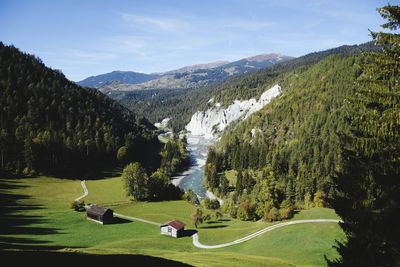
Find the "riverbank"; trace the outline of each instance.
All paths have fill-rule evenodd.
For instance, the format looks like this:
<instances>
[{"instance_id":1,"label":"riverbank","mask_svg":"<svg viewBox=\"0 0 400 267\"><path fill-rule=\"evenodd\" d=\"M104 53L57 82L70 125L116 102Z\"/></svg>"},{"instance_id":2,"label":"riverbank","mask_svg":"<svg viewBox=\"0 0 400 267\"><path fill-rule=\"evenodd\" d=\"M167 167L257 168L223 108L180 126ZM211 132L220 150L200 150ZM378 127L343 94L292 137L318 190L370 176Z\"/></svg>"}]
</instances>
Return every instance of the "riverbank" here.
<instances>
[{"instance_id":1,"label":"riverbank","mask_svg":"<svg viewBox=\"0 0 400 267\"><path fill-rule=\"evenodd\" d=\"M176 186L178 186L185 191L191 189L195 193L196 193L200 200L204 198L209 195L209 196L214 197L208 193L205 186L203 182L204 170L207 158L208 152L208 147L214 144L216 140L214 139L209 139L202 136L197 136L188 134L186 135L187 143L187 148L189 152L190 160L190 165L189 169L173 177L171 182Z\"/></svg>"}]
</instances>

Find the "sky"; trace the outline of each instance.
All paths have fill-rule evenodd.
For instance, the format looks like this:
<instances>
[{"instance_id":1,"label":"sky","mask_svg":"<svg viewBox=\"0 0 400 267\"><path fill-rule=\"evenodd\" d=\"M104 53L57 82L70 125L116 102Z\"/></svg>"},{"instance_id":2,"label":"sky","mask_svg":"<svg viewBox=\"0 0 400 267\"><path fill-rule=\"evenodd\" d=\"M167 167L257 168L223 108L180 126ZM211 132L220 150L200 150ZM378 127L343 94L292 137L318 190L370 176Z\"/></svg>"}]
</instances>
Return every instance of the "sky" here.
<instances>
[{"instance_id":1,"label":"sky","mask_svg":"<svg viewBox=\"0 0 400 267\"><path fill-rule=\"evenodd\" d=\"M296 57L312 52L333 48L342 45L360 44L371 40L368 29L378 31L383 21L375 9L389 3L398 5L398 0L391 1L367 0L203 0L147 0L143 1L133 0L96 1L91 0L0 0L0 41L40 57L47 66L60 70L71 80L78 81L90 76L109 72L115 70L135 71L147 73L162 72L189 65L224 60L233 61L254 55L273 52Z\"/></svg>"}]
</instances>

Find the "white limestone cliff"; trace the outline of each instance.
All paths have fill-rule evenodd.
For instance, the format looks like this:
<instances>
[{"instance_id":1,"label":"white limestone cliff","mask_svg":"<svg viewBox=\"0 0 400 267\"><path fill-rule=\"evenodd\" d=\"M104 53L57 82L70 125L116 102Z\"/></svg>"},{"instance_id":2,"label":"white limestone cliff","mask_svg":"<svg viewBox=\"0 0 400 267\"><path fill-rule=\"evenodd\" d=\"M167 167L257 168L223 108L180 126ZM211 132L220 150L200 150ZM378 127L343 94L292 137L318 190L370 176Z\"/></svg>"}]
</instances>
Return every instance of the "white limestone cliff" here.
<instances>
[{"instance_id":1,"label":"white limestone cliff","mask_svg":"<svg viewBox=\"0 0 400 267\"><path fill-rule=\"evenodd\" d=\"M267 90L261 95L259 100L252 98L251 99L242 101L236 100L225 109L221 107L220 103L215 103L213 107L205 111L197 111L192 117L190 122L186 126L186 130L190 132L193 135L200 135L209 138L214 138L216 134L222 131L231 123L240 119L245 119L255 112L261 109L273 99L281 94L281 86L276 85ZM213 103L213 99L210 99L209 103Z\"/></svg>"}]
</instances>

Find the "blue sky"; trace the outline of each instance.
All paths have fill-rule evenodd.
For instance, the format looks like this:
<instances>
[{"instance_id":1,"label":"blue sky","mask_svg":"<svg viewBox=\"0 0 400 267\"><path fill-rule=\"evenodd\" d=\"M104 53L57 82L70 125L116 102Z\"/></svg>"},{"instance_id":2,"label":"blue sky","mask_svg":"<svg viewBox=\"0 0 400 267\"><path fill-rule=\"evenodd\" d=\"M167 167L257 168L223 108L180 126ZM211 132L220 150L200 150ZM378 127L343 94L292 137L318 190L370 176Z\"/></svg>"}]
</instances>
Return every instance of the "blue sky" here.
<instances>
[{"instance_id":1,"label":"blue sky","mask_svg":"<svg viewBox=\"0 0 400 267\"><path fill-rule=\"evenodd\" d=\"M115 70L129 70L149 73L166 71L187 65L222 60L234 61L241 58L263 53L276 52L292 56L299 56L312 52L335 47L345 44L359 44L370 40L368 29L378 30L383 21L375 10L388 2L373 0L213 0L155 1L151 0L141 1L47 0L0 0L0 41L14 45L22 50L39 56L45 64L53 68L62 70L69 79L77 81L87 77ZM398 1L388 1L394 5Z\"/></svg>"}]
</instances>

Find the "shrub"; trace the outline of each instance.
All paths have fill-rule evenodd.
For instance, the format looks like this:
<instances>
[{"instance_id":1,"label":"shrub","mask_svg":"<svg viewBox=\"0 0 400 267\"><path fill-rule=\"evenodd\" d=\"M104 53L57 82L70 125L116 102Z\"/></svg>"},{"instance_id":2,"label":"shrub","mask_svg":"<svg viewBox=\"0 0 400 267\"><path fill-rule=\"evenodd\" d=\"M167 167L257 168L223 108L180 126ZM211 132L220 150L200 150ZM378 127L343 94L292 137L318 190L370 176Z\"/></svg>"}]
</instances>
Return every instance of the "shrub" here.
<instances>
[{"instance_id":1,"label":"shrub","mask_svg":"<svg viewBox=\"0 0 400 267\"><path fill-rule=\"evenodd\" d=\"M306 193L304 197L304 205L306 209L309 209L314 207L314 202L312 200L311 195L310 193Z\"/></svg>"},{"instance_id":2,"label":"shrub","mask_svg":"<svg viewBox=\"0 0 400 267\"><path fill-rule=\"evenodd\" d=\"M238 208L237 211L237 217L242 220L246 221L248 220L252 220L256 219L255 208L255 203L249 200L247 200L240 203Z\"/></svg>"},{"instance_id":3,"label":"shrub","mask_svg":"<svg viewBox=\"0 0 400 267\"><path fill-rule=\"evenodd\" d=\"M281 210L282 208L286 209L289 208L293 208L293 205L289 200L285 199L285 201L284 199L280 205Z\"/></svg>"},{"instance_id":4,"label":"shrub","mask_svg":"<svg viewBox=\"0 0 400 267\"><path fill-rule=\"evenodd\" d=\"M200 202L196 194L190 189L188 191L184 193L183 198L185 200L195 205L199 205L200 203Z\"/></svg>"},{"instance_id":5,"label":"shrub","mask_svg":"<svg viewBox=\"0 0 400 267\"><path fill-rule=\"evenodd\" d=\"M282 208L279 210L279 214L280 220L282 220L289 219L293 217L293 209L289 207L290 208Z\"/></svg>"},{"instance_id":6,"label":"shrub","mask_svg":"<svg viewBox=\"0 0 400 267\"><path fill-rule=\"evenodd\" d=\"M269 212L273 206L273 205L272 201L267 201L261 204L256 207L256 214L259 218L263 218L263 217L268 215Z\"/></svg>"},{"instance_id":7,"label":"shrub","mask_svg":"<svg viewBox=\"0 0 400 267\"><path fill-rule=\"evenodd\" d=\"M263 219L266 221L267 221L271 222L280 220L280 216L279 211L277 208L273 207L272 207L268 213L268 214L265 215Z\"/></svg>"},{"instance_id":8,"label":"shrub","mask_svg":"<svg viewBox=\"0 0 400 267\"><path fill-rule=\"evenodd\" d=\"M315 207L325 207L326 205L326 197L325 193L321 191L317 191L314 195L314 203Z\"/></svg>"},{"instance_id":9,"label":"shrub","mask_svg":"<svg viewBox=\"0 0 400 267\"><path fill-rule=\"evenodd\" d=\"M75 210L76 211L85 211L85 204L83 200L78 200L80 201L73 201L70 206L70 208Z\"/></svg>"},{"instance_id":10,"label":"shrub","mask_svg":"<svg viewBox=\"0 0 400 267\"><path fill-rule=\"evenodd\" d=\"M211 209L215 210L220 208L220 205L218 200L216 199L212 200L207 197L202 201L202 204L205 208L210 209Z\"/></svg>"},{"instance_id":11,"label":"shrub","mask_svg":"<svg viewBox=\"0 0 400 267\"><path fill-rule=\"evenodd\" d=\"M191 216L191 222L197 229L197 226L203 222L203 211L200 209L196 209L196 210Z\"/></svg>"},{"instance_id":12,"label":"shrub","mask_svg":"<svg viewBox=\"0 0 400 267\"><path fill-rule=\"evenodd\" d=\"M222 218L223 216L223 215L220 211L216 211L214 215L215 219L218 220Z\"/></svg>"}]
</instances>

